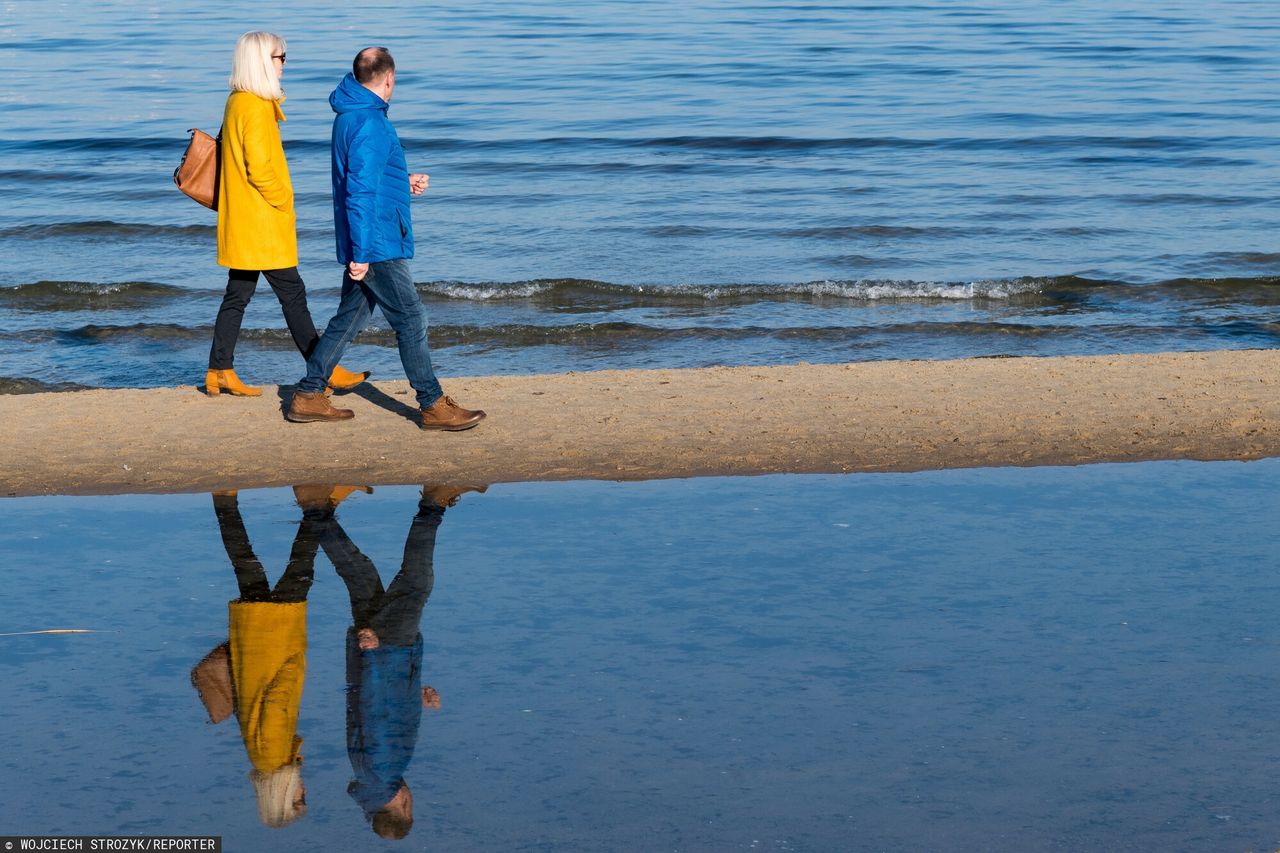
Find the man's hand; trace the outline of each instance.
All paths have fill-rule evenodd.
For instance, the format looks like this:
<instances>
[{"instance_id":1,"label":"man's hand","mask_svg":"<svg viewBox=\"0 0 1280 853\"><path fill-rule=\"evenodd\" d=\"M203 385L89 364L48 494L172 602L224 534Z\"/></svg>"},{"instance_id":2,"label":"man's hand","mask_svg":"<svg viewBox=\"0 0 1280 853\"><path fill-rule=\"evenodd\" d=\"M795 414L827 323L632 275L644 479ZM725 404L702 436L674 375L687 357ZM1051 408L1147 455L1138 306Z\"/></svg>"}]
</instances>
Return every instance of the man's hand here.
<instances>
[{"instance_id":1,"label":"man's hand","mask_svg":"<svg viewBox=\"0 0 1280 853\"><path fill-rule=\"evenodd\" d=\"M441 701L438 693L432 686L422 686L422 703L424 708L430 710L439 710L441 707Z\"/></svg>"},{"instance_id":2,"label":"man's hand","mask_svg":"<svg viewBox=\"0 0 1280 853\"><path fill-rule=\"evenodd\" d=\"M348 274L351 279L355 281L362 281L368 272L369 264L365 263L358 263L353 261L348 263Z\"/></svg>"},{"instance_id":3,"label":"man's hand","mask_svg":"<svg viewBox=\"0 0 1280 853\"><path fill-rule=\"evenodd\" d=\"M429 175L420 173L409 174L409 183L411 195L420 195L427 189L429 182Z\"/></svg>"}]
</instances>

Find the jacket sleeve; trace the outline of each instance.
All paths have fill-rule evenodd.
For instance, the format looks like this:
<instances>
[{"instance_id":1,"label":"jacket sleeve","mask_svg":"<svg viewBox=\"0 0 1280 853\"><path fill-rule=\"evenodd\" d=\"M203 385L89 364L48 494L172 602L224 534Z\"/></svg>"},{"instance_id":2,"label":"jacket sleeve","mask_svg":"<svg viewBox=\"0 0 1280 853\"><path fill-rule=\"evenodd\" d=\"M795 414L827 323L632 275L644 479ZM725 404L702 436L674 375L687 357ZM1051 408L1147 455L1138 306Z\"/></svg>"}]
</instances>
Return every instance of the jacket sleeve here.
<instances>
[{"instance_id":1,"label":"jacket sleeve","mask_svg":"<svg viewBox=\"0 0 1280 853\"><path fill-rule=\"evenodd\" d=\"M380 131L376 119L363 123L355 132L348 147L346 181L347 198L346 210L351 247L351 258L357 263L368 263L375 257L377 236L378 190L391 148L390 138Z\"/></svg>"},{"instance_id":2,"label":"jacket sleeve","mask_svg":"<svg viewBox=\"0 0 1280 853\"><path fill-rule=\"evenodd\" d=\"M278 125L273 114L255 109L244 113L242 131L245 165L248 182L258 191L269 204L280 210L290 210L293 203L293 195L282 158L282 149L278 140Z\"/></svg>"}]
</instances>

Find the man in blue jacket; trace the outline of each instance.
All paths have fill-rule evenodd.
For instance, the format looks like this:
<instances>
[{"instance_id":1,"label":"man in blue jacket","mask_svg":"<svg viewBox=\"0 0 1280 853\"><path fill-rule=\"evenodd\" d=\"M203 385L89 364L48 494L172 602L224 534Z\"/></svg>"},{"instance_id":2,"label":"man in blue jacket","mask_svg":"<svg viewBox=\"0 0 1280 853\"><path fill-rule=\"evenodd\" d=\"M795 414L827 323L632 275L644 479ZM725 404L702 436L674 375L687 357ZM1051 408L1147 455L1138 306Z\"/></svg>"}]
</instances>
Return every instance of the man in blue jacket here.
<instances>
[{"instance_id":1,"label":"man in blue jacket","mask_svg":"<svg viewBox=\"0 0 1280 853\"><path fill-rule=\"evenodd\" d=\"M433 370L428 347L425 311L414 287L408 261L414 254L409 198L422 193L428 186L428 175L408 173L404 151L386 114L395 84L395 61L384 47L362 49L353 62L353 69L330 95L330 104L336 114L332 134L332 179L338 261L346 266L339 307L307 362L307 376L298 384L285 417L292 422L332 421L353 418L354 411L332 407L325 393L328 376L357 334L364 329L376 304L396 334L402 363L421 410L420 428L430 430L464 430L476 426L485 416L484 411L464 409L444 394Z\"/></svg>"},{"instance_id":2,"label":"man in blue jacket","mask_svg":"<svg viewBox=\"0 0 1280 853\"><path fill-rule=\"evenodd\" d=\"M484 491L485 486L454 486L426 484L405 541L401 569L387 587L374 564L345 533L336 517L337 494L327 486L300 487L299 501L316 520L319 541L346 586L351 601L352 625L347 633L347 749L354 775L347 792L360 805L374 832L389 840L403 838L413 825L413 794L405 780L418 741L423 709L440 710L440 694L431 686L422 684L423 655L422 616L434 585L434 554L437 533L445 513L467 491Z\"/></svg>"}]
</instances>

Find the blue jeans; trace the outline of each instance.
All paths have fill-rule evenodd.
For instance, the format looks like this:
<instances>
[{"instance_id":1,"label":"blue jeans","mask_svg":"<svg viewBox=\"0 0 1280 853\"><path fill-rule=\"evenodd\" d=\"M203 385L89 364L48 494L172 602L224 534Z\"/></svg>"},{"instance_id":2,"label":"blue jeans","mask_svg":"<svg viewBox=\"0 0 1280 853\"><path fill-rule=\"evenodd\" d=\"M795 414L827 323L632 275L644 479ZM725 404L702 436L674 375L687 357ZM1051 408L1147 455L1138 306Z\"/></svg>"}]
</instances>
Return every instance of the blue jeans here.
<instances>
[{"instance_id":1,"label":"blue jeans","mask_svg":"<svg viewBox=\"0 0 1280 853\"><path fill-rule=\"evenodd\" d=\"M402 364L421 407L430 407L444 394L432 368L428 347L425 310L414 287L407 260L398 259L371 263L364 280L355 282L345 271L339 306L308 360L306 377L296 385L298 390L312 393L325 390L329 376L357 334L365 328L375 305L380 308L396 335Z\"/></svg>"}]
</instances>

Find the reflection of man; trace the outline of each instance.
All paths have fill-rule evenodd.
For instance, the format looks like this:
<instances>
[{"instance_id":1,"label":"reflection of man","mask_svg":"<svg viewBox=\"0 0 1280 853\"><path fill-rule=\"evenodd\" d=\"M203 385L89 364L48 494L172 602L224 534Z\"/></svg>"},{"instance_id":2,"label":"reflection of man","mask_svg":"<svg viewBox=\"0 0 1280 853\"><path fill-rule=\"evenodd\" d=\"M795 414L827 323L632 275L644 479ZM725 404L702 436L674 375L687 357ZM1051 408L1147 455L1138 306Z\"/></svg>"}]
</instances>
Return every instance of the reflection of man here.
<instances>
[{"instance_id":1,"label":"reflection of man","mask_svg":"<svg viewBox=\"0 0 1280 853\"><path fill-rule=\"evenodd\" d=\"M446 509L469 487L425 487L406 540L400 571L385 589L375 565L358 549L330 514L319 541L347 586L351 602L353 624L347 634L347 730L348 752L355 777L347 790L363 810L375 833L387 839L404 839L413 825L413 798L403 776L413 758L423 708L439 709L440 697L432 687L421 685L423 643L419 625L434 582L433 560L436 535ZM308 487L317 490L304 505L323 506L325 487Z\"/></svg>"},{"instance_id":2,"label":"reflection of man","mask_svg":"<svg viewBox=\"0 0 1280 853\"><path fill-rule=\"evenodd\" d=\"M283 827L306 813L305 790L301 775L300 739L296 731L306 667L306 598L313 580L313 564L318 545L314 516L303 513L286 568L273 588L251 547L239 510L236 492L214 493L213 502L224 546L236 574L239 597L229 603L229 641L215 648L192 672L191 678L214 724L235 713L252 769L250 773L262 822L271 827Z\"/></svg>"},{"instance_id":3,"label":"reflection of man","mask_svg":"<svg viewBox=\"0 0 1280 853\"><path fill-rule=\"evenodd\" d=\"M428 175L408 173L404 151L386 114L396 83L394 60L385 48L371 47L359 52L349 73L329 97L336 115L332 136L332 177L338 261L346 266L339 307L308 360L306 377L299 383L285 417L294 422L343 420L354 416L353 410L333 408L325 394L327 378L357 334L365 327L376 304L396 333L402 363L421 410L419 424L422 429L458 431L475 427L486 413L464 409L444 394L434 372L428 349L425 312L413 284L408 261L414 255L409 196L421 194L428 186Z\"/></svg>"}]
</instances>

